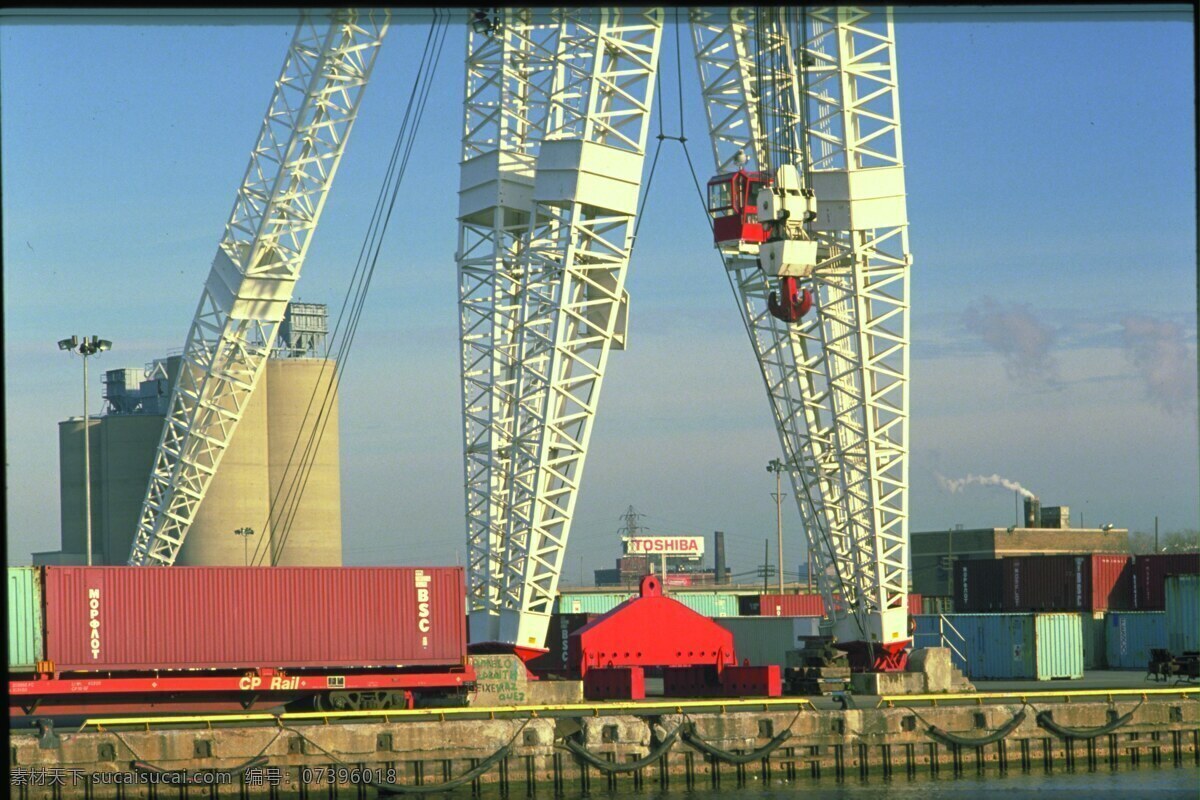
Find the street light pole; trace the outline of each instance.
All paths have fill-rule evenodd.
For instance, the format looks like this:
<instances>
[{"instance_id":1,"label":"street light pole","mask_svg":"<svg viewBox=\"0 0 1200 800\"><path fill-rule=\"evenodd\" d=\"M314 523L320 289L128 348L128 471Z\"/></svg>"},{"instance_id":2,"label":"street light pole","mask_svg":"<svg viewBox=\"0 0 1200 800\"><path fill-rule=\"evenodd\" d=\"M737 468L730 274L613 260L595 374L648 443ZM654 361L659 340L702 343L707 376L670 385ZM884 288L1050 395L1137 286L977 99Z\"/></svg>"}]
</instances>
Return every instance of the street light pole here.
<instances>
[{"instance_id":1,"label":"street light pole","mask_svg":"<svg viewBox=\"0 0 1200 800\"><path fill-rule=\"evenodd\" d=\"M254 530L249 527L242 527L234 531L235 535L242 536L244 543L244 566L248 566L248 540L250 536L254 535Z\"/></svg>"},{"instance_id":2,"label":"street light pole","mask_svg":"<svg viewBox=\"0 0 1200 800\"><path fill-rule=\"evenodd\" d=\"M86 562L88 566L93 566L93 547L90 480L90 421L88 416L87 403L88 378L87 361L89 356L111 349L113 342L93 336L82 338L75 336L58 341L59 349L80 353L83 361L83 424L84 446L84 466L85 470L84 481L85 507L84 511L86 539Z\"/></svg>"},{"instance_id":3,"label":"street light pole","mask_svg":"<svg viewBox=\"0 0 1200 800\"><path fill-rule=\"evenodd\" d=\"M778 459L773 459L767 466L768 472L774 472L776 479L776 491L773 495L776 501L777 521L778 591L781 595L784 591L783 562L782 549L782 529L781 506L781 474L784 469L784 464Z\"/></svg>"}]
</instances>

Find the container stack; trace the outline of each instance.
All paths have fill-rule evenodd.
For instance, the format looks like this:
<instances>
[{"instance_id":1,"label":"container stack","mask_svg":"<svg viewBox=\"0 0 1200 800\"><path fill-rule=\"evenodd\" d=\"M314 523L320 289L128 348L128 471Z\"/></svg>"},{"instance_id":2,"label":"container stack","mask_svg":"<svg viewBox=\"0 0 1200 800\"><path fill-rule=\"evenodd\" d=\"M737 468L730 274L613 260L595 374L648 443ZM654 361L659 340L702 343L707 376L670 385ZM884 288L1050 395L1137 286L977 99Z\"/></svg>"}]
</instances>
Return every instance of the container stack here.
<instances>
[{"instance_id":1,"label":"container stack","mask_svg":"<svg viewBox=\"0 0 1200 800\"><path fill-rule=\"evenodd\" d=\"M938 646L936 639L944 638L951 651L952 661L968 678L990 680L1032 679L1041 680L1082 678L1083 672L1083 642L1081 621L1077 614L1062 613L1020 614L995 613L991 614L956 614L943 617L924 615L915 617L917 646Z\"/></svg>"},{"instance_id":2,"label":"container stack","mask_svg":"<svg viewBox=\"0 0 1200 800\"><path fill-rule=\"evenodd\" d=\"M1067 679L1081 677L1083 670L1112 669L1146 670L1152 649L1168 648L1176 655L1200 649L1200 554L1132 556L1108 554L1059 555L1055 554L986 559L955 559L950 565L949 596L909 594L908 607L917 624L914 647L957 645L954 661L970 679ZM674 590L668 595L734 632L739 658L749 657L755 663L786 665L785 652L796 649L795 631L803 629L817 635L825 606L821 594L792 594ZM550 639L593 614L605 613L633 595L629 593L580 592L562 594L556 604ZM555 661L556 643L551 640L546 661ZM750 622L755 618L777 618L780 623Z\"/></svg>"}]
</instances>

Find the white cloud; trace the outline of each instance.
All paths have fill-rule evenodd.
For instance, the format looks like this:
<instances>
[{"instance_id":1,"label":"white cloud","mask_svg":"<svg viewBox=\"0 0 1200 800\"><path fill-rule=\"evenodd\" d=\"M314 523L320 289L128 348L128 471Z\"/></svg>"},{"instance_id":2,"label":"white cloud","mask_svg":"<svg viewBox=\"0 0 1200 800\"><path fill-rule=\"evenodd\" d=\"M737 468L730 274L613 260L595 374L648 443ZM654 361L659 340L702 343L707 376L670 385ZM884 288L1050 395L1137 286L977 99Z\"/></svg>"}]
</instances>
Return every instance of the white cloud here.
<instances>
[{"instance_id":1,"label":"white cloud","mask_svg":"<svg viewBox=\"0 0 1200 800\"><path fill-rule=\"evenodd\" d=\"M1012 379L1054 385L1058 384L1058 364L1050 352L1058 336L1057 329L1043 322L1035 316L1029 306L1012 304L1002 307L992 297L985 297L972 305L964 312L963 321L968 331L978 335L986 345L1003 356L1007 373Z\"/></svg>"},{"instance_id":2,"label":"white cloud","mask_svg":"<svg viewBox=\"0 0 1200 800\"><path fill-rule=\"evenodd\" d=\"M1196 416L1197 410L1196 354L1187 345L1185 327L1174 322L1138 316L1127 316L1122 321L1122 339L1127 360L1132 363L1143 382L1146 396L1162 409L1171 414Z\"/></svg>"}]
</instances>

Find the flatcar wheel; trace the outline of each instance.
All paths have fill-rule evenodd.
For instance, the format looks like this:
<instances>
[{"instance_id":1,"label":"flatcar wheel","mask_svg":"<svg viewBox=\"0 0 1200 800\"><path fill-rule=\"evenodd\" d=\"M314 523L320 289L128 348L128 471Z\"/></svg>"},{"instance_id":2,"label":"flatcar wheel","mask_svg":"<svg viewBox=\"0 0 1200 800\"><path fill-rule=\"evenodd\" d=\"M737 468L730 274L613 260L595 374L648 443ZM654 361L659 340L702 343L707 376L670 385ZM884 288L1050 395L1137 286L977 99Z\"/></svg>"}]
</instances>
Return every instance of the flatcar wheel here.
<instances>
[{"instance_id":1,"label":"flatcar wheel","mask_svg":"<svg viewBox=\"0 0 1200 800\"><path fill-rule=\"evenodd\" d=\"M404 691L380 691L376 692L332 692L319 694L314 697L314 705L316 710L325 712L371 710L403 709L408 707L408 698Z\"/></svg>"}]
</instances>

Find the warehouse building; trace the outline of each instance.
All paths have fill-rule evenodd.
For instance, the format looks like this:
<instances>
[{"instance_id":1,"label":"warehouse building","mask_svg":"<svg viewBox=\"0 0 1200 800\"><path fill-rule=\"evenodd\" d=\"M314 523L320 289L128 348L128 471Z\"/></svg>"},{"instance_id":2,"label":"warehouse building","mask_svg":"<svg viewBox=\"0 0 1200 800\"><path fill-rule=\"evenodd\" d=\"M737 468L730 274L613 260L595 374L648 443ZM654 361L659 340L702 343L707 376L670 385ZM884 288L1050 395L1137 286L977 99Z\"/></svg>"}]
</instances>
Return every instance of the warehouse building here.
<instances>
[{"instance_id":1,"label":"warehouse building","mask_svg":"<svg viewBox=\"0 0 1200 800\"><path fill-rule=\"evenodd\" d=\"M1069 528L1069 507L1061 506L1042 508L1035 499L1026 503L1024 526L964 529L960 526L955 529L912 533L910 539L912 592L928 596L953 596L951 564L955 560L981 560L1030 555L1083 554L1129 554L1128 530L1109 526L1101 528Z\"/></svg>"},{"instance_id":2,"label":"warehouse building","mask_svg":"<svg viewBox=\"0 0 1200 800\"><path fill-rule=\"evenodd\" d=\"M255 390L179 554L177 565L235 566L254 561L255 551L266 552L259 565L334 566L342 565L338 400L333 382L335 362L324 357L327 316L325 305L292 303L281 326L279 342ZM88 420L91 473L92 534L95 565L119 565L127 562L176 377L183 359L177 355L156 360L145 369L112 369L104 374L105 413ZM83 418L75 417L59 423L61 550L33 554L33 564L86 564L83 431ZM300 460L315 429L323 429L307 466L300 470ZM315 414L328 394L329 409L319 425ZM249 528L254 534L242 537L233 532Z\"/></svg>"}]
</instances>

